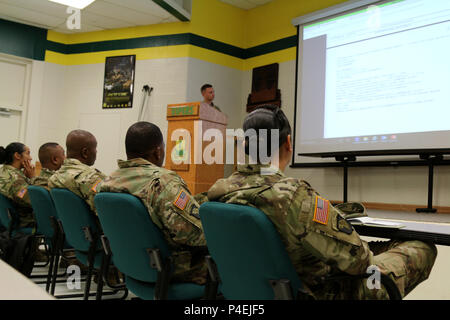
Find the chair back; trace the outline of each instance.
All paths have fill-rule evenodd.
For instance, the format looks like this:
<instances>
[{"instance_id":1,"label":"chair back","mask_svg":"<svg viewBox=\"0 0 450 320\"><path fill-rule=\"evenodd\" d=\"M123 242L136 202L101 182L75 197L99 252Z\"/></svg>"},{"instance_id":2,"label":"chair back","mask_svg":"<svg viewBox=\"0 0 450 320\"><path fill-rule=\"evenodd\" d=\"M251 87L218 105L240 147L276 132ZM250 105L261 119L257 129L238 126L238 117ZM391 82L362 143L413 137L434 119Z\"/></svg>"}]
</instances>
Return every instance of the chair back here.
<instances>
[{"instance_id":1,"label":"chair back","mask_svg":"<svg viewBox=\"0 0 450 320\"><path fill-rule=\"evenodd\" d=\"M156 282L157 278L157 271L150 266L150 259L146 249L159 249L163 259L166 259L170 253L167 243L158 227L152 221L146 208L140 200L133 195L122 193L113 193L103 192L96 195L94 200L98 213L99 218L105 235L109 240L115 266L122 272L128 276L140 281L149 282Z\"/></svg>"},{"instance_id":2,"label":"chair back","mask_svg":"<svg viewBox=\"0 0 450 320\"><path fill-rule=\"evenodd\" d=\"M37 186L29 186L28 190L33 210L37 225L37 233L44 235L45 239L48 240L52 239L54 235L54 230L51 223L51 218L52 216L58 219L58 217L54 203L49 191L43 187Z\"/></svg>"},{"instance_id":3,"label":"chair back","mask_svg":"<svg viewBox=\"0 0 450 320\"><path fill-rule=\"evenodd\" d=\"M221 291L226 299L241 300L271 300L276 297L269 280L290 279L294 297L301 284L301 282L289 257L278 233L270 219L261 211L253 207L215 202L206 202L200 206L200 215L209 251L216 264L222 283Z\"/></svg>"},{"instance_id":4,"label":"chair back","mask_svg":"<svg viewBox=\"0 0 450 320\"><path fill-rule=\"evenodd\" d=\"M8 209L12 215L15 211L15 208L12 201L8 198L2 194L0 194L0 225L7 229L9 228L11 222L11 218L8 213Z\"/></svg>"},{"instance_id":5,"label":"chair back","mask_svg":"<svg viewBox=\"0 0 450 320\"><path fill-rule=\"evenodd\" d=\"M85 227L90 227L93 234L97 234L99 236L101 233L95 220L94 215L85 201L77 195L67 189L55 188L50 191L52 198L53 198L57 214L62 223L68 244L76 250L83 252L88 252L90 247L90 243L87 239L84 230ZM98 248L101 248L100 241L98 241Z\"/></svg>"}]
</instances>

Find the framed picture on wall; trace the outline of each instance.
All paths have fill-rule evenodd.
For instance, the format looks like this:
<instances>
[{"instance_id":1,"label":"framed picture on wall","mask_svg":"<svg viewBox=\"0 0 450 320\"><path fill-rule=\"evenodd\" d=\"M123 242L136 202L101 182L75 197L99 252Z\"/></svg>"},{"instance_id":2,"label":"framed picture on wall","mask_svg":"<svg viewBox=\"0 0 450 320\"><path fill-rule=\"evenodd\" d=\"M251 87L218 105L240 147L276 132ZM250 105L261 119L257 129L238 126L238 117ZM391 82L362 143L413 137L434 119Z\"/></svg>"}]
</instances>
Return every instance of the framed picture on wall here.
<instances>
[{"instance_id":1,"label":"framed picture on wall","mask_svg":"<svg viewBox=\"0 0 450 320\"><path fill-rule=\"evenodd\" d=\"M103 101L102 108L104 109L119 108L132 108L133 102L134 81L135 75L135 65L136 55L128 55L126 56L121 56L107 57L105 64L105 71L103 91Z\"/></svg>"}]
</instances>

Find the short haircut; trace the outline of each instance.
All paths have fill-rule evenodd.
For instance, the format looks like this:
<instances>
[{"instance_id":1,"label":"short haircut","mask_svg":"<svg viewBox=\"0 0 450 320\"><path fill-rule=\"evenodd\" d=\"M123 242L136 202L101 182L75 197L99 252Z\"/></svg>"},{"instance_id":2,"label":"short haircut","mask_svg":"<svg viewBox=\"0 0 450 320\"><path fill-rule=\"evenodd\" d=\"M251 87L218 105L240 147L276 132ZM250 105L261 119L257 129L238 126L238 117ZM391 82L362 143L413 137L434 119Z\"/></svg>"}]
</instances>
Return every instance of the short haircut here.
<instances>
[{"instance_id":1,"label":"short haircut","mask_svg":"<svg viewBox=\"0 0 450 320\"><path fill-rule=\"evenodd\" d=\"M204 84L201 88L201 92L204 92L206 89L214 87L210 84Z\"/></svg>"},{"instance_id":2,"label":"short haircut","mask_svg":"<svg viewBox=\"0 0 450 320\"><path fill-rule=\"evenodd\" d=\"M39 160L41 164L45 164L50 162L51 160L51 154L50 149L53 149L59 146L59 144L54 142L50 142L43 144L39 149L38 154Z\"/></svg>"},{"instance_id":3,"label":"short haircut","mask_svg":"<svg viewBox=\"0 0 450 320\"><path fill-rule=\"evenodd\" d=\"M66 142L66 146L68 155L80 152L81 148L85 147L86 145L87 144L91 142L95 142L96 140L95 136L91 133L87 131L79 129L75 129L77 130L73 130L67 135Z\"/></svg>"},{"instance_id":4,"label":"short haircut","mask_svg":"<svg viewBox=\"0 0 450 320\"><path fill-rule=\"evenodd\" d=\"M251 137L254 142L264 138L259 135L259 129L266 129L267 131L266 141L264 141L267 147L267 156L271 157L271 130L279 130L279 148L287 141L287 137L291 134L291 127L287 118L283 111L278 106L272 105L263 105L248 114L244 121L243 128L244 131L251 129L255 130L256 137ZM246 137L245 149L245 153L249 155L249 137Z\"/></svg>"},{"instance_id":5,"label":"short haircut","mask_svg":"<svg viewBox=\"0 0 450 320\"><path fill-rule=\"evenodd\" d=\"M143 121L133 124L127 131L125 142L126 152L128 158L136 158L138 157L145 158L156 148L160 146L163 142L163 136L161 131L158 126L152 123Z\"/></svg>"}]
</instances>

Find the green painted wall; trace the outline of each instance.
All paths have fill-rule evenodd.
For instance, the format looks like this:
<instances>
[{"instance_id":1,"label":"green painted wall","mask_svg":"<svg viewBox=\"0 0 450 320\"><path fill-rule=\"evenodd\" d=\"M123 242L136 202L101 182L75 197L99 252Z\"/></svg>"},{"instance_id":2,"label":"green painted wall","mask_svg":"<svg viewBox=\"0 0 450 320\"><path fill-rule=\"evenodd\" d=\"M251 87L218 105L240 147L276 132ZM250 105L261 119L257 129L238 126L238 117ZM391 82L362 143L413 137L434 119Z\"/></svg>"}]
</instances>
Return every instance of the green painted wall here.
<instances>
[{"instance_id":1,"label":"green painted wall","mask_svg":"<svg viewBox=\"0 0 450 320\"><path fill-rule=\"evenodd\" d=\"M47 30L0 19L0 52L17 56L38 60L44 60L47 43Z\"/></svg>"}]
</instances>

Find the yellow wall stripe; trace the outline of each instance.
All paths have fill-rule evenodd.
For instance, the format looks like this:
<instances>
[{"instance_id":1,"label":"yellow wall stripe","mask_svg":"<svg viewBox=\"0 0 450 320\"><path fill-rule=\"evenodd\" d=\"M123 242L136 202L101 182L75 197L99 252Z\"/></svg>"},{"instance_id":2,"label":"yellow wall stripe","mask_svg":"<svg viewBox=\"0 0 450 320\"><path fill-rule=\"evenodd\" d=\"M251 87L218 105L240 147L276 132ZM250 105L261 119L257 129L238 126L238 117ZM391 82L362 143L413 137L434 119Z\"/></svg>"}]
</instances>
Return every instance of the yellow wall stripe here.
<instances>
[{"instance_id":1,"label":"yellow wall stripe","mask_svg":"<svg viewBox=\"0 0 450 320\"><path fill-rule=\"evenodd\" d=\"M281 63L297 59L296 58L296 47L290 48L271 53L244 60L243 66L243 70L247 71L257 67L266 65L274 63Z\"/></svg>"}]
</instances>

